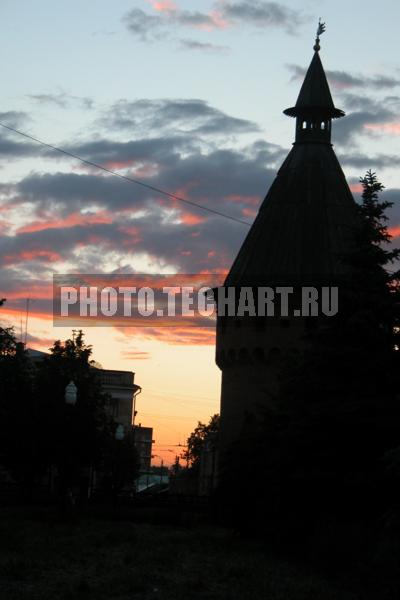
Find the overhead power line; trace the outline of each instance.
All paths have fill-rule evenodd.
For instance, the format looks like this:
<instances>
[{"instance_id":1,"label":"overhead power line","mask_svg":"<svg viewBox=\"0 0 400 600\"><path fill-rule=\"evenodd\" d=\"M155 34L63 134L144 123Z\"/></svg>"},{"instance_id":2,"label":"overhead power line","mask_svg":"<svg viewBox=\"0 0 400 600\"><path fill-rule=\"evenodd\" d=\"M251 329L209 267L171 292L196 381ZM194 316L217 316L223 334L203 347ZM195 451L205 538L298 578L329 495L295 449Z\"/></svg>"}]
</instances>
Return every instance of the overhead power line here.
<instances>
[{"instance_id":1,"label":"overhead power line","mask_svg":"<svg viewBox=\"0 0 400 600\"><path fill-rule=\"evenodd\" d=\"M83 158L76 154L48 143L38 138L0 122L0 126L45 147L79 161L82 163L95 168L131 183L138 185L162 195L202 210L244 225L251 226L248 222L214 209L205 206L196 202L189 200L157 187L147 184L142 181L123 175L113 170Z\"/></svg>"}]
</instances>

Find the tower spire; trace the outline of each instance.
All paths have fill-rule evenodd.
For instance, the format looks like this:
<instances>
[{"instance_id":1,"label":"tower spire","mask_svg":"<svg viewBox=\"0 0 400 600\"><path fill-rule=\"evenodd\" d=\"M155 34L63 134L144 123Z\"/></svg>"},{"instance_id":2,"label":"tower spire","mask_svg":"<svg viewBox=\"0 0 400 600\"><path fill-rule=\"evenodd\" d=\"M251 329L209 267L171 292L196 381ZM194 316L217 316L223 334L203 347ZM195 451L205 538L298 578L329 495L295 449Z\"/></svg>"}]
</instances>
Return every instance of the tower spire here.
<instances>
[{"instance_id":1,"label":"tower spire","mask_svg":"<svg viewBox=\"0 0 400 600\"><path fill-rule=\"evenodd\" d=\"M331 143L331 123L332 119L340 118L346 115L343 111L335 107L326 76L319 54L320 50L320 36L326 31L326 25L320 19L318 25L317 33L314 48L314 54L303 83L295 106L285 110L283 113L289 116L296 117L296 143L314 142L321 143Z\"/></svg>"},{"instance_id":2,"label":"tower spire","mask_svg":"<svg viewBox=\"0 0 400 600\"><path fill-rule=\"evenodd\" d=\"M320 50L320 35L322 35L326 30L326 24L322 22L320 17L316 36L315 44L313 48L315 52L319 52Z\"/></svg>"}]
</instances>

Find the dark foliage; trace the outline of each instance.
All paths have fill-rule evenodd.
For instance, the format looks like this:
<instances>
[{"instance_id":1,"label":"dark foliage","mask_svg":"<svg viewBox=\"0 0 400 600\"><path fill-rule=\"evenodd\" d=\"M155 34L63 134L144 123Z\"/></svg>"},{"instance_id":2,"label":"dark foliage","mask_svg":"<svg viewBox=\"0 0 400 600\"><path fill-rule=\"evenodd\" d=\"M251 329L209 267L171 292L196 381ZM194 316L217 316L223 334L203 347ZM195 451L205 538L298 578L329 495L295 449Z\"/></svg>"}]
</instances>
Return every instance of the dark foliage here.
<instances>
[{"instance_id":1,"label":"dark foliage","mask_svg":"<svg viewBox=\"0 0 400 600\"><path fill-rule=\"evenodd\" d=\"M207 424L200 422L198 424L187 440L187 450L182 454L182 458L184 458L191 469L197 472L200 465L200 456L206 442L218 434L220 417L217 413L216 415L211 416Z\"/></svg>"},{"instance_id":2,"label":"dark foliage","mask_svg":"<svg viewBox=\"0 0 400 600\"><path fill-rule=\"evenodd\" d=\"M385 248L390 238L385 222L385 211L390 204L379 200L379 193L383 188L373 172L360 179L363 186L363 202L359 208L360 226L354 233L355 250L342 258L349 267L350 275L340 290L340 308L337 317L325 319L306 331L307 349L295 359L282 359L280 392L274 409L266 411L263 420L244 429L242 437L223 461L218 496L221 513L231 523L245 531L262 531L281 548L311 552L319 556L357 562L377 560L378 548L389 555L394 547L387 540L387 522L399 521L400 427L400 359L398 325L400 320L399 273L389 273L388 266L399 257L399 251Z\"/></svg>"},{"instance_id":3,"label":"dark foliage","mask_svg":"<svg viewBox=\"0 0 400 600\"><path fill-rule=\"evenodd\" d=\"M117 468L112 462L116 453L115 424L107 412L108 397L103 393L91 360L92 348L85 344L82 332L64 342L56 341L47 356L34 363L22 345L17 343L11 329L1 331L0 345L0 383L1 399L0 406L1 416L0 431L1 462L20 485L27 500L35 489L50 472L56 473L58 491L62 496L72 486L87 486L90 469L102 468L116 480L114 488L121 487L121 479L127 477L128 463L133 478L137 461L136 453L128 438L118 448L120 463ZM68 405L65 400L65 388L72 380L77 388L76 405Z\"/></svg>"}]
</instances>

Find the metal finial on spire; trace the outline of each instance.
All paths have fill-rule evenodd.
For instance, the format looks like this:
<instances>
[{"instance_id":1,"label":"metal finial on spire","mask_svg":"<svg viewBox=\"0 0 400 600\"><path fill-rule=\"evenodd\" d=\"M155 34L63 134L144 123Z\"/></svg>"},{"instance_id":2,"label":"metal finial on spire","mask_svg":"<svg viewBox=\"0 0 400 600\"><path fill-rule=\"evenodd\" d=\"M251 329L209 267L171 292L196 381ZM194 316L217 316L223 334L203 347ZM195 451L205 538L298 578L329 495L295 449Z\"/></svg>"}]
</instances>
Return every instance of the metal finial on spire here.
<instances>
[{"instance_id":1,"label":"metal finial on spire","mask_svg":"<svg viewBox=\"0 0 400 600\"><path fill-rule=\"evenodd\" d=\"M319 21L318 26L316 39L314 47L314 51L319 52L320 50L320 37L326 30L326 24L320 20L322 19L320 17Z\"/></svg>"}]
</instances>

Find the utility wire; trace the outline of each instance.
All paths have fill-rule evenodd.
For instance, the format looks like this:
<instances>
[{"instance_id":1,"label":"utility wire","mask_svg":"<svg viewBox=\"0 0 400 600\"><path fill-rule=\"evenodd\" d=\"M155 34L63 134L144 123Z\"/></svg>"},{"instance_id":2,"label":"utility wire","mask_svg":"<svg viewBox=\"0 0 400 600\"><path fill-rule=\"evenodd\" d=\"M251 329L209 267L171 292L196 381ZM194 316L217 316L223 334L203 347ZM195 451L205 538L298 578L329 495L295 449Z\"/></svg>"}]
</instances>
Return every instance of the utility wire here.
<instances>
[{"instance_id":1,"label":"utility wire","mask_svg":"<svg viewBox=\"0 0 400 600\"><path fill-rule=\"evenodd\" d=\"M252 226L248 222L192 201L188 200L157 187L145 183L139 180L123 175L96 163L85 159L73 153L66 150L45 142L31 135L0 122L0 126L45 147L79 161L87 165L95 168L124 180L141 186L157 193L178 201L230 220L247 226Z\"/></svg>"}]
</instances>

